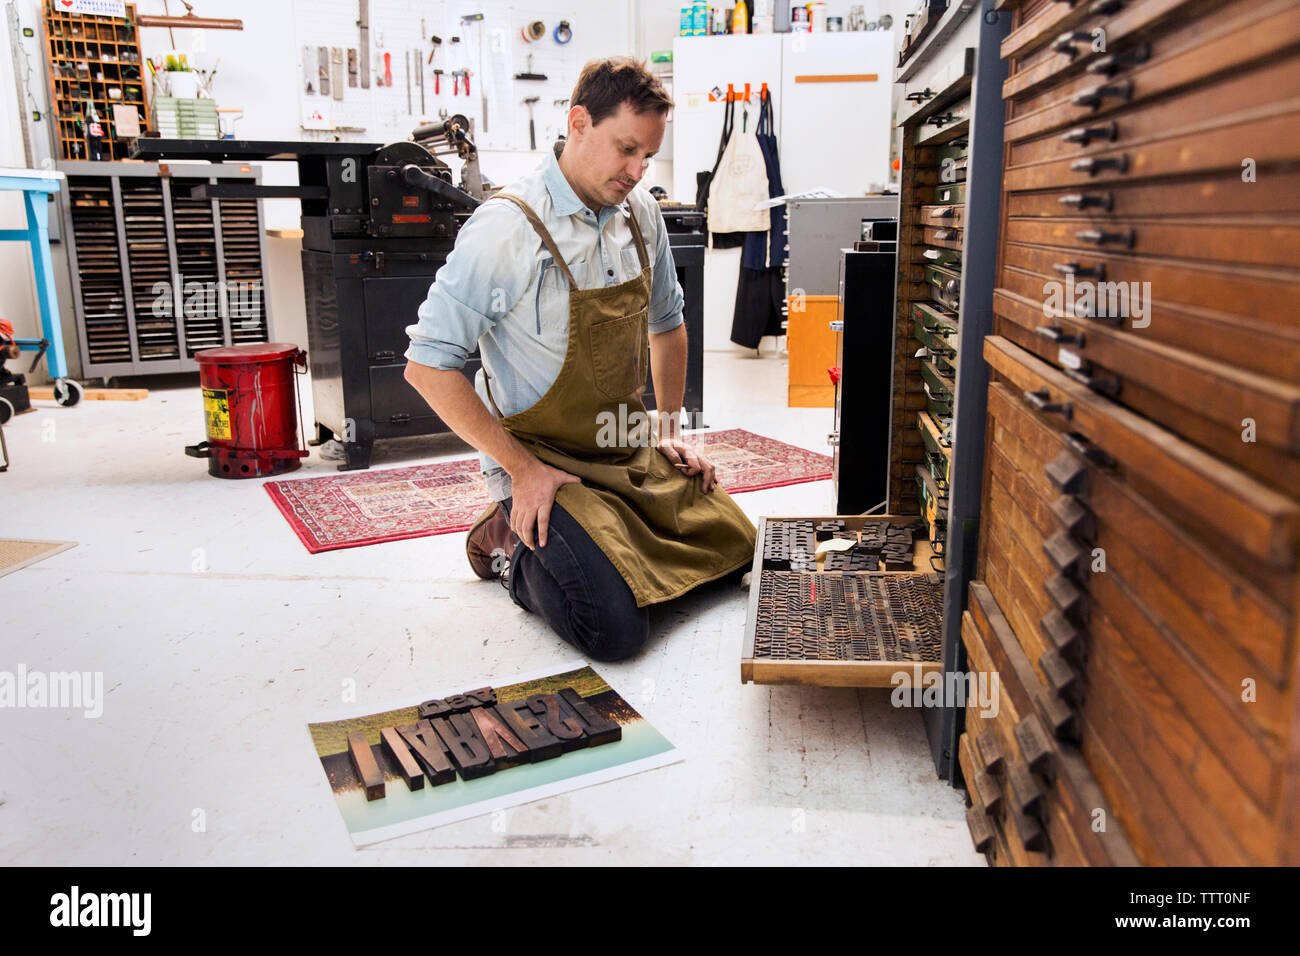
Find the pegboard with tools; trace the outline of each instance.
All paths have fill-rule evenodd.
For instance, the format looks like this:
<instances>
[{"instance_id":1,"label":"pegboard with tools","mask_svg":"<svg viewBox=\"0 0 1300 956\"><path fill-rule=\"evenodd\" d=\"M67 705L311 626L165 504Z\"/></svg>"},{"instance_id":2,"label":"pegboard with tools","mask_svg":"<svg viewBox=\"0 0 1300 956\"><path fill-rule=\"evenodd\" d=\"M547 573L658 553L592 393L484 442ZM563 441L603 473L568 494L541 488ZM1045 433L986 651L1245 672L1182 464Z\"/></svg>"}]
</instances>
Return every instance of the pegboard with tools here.
<instances>
[{"instance_id":1,"label":"pegboard with tools","mask_svg":"<svg viewBox=\"0 0 1300 956\"><path fill-rule=\"evenodd\" d=\"M408 138L414 127L458 112L470 118L478 150L524 151L549 148L566 129L569 96L582 66L590 59L627 48L628 15L591 0L578 0L561 8L524 7L499 4L434 4L403 0L295 0L299 65L299 96L304 133L385 142Z\"/></svg>"}]
</instances>

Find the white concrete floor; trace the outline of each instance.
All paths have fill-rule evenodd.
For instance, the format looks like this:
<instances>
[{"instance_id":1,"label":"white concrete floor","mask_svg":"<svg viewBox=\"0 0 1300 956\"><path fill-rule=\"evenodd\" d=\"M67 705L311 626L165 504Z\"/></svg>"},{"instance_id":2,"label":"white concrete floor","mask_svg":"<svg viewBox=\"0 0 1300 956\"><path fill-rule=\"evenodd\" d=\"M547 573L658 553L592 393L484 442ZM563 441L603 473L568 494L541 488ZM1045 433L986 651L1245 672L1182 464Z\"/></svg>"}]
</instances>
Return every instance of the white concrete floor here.
<instances>
[{"instance_id":1,"label":"white concrete floor","mask_svg":"<svg viewBox=\"0 0 1300 956\"><path fill-rule=\"evenodd\" d=\"M967 835L960 794L935 776L918 711L891 708L887 691L753 686L738 681L746 596L739 589L688 597L657 616L651 643L638 658L598 668L684 755L680 764L517 808L495 822L485 816L356 851L347 836L304 726L309 716L368 712L383 705L500 681L578 657L538 620L514 607L498 584L478 582L467 568L462 533L310 555L255 481L221 481L181 450L204 436L197 386L154 389L143 402L86 402L71 410L44 403L5 426L12 466L0 479L0 536L77 541L77 547L0 579L0 670L103 671L106 697L99 720L68 710L0 710L0 862L24 864L536 864L982 864ZM714 428L742 427L823 452L832 412L785 407L785 362L766 339L766 355L706 353L706 421ZM833 512L831 483L823 481L740 495L749 515ZM453 439L417 439L376 447L376 467L466 455L469 449ZM312 454L299 475L329 475L335 466ZM356 681L357 703L343 705L339 690L348 677Z\"/></svg>"}]
</instances>

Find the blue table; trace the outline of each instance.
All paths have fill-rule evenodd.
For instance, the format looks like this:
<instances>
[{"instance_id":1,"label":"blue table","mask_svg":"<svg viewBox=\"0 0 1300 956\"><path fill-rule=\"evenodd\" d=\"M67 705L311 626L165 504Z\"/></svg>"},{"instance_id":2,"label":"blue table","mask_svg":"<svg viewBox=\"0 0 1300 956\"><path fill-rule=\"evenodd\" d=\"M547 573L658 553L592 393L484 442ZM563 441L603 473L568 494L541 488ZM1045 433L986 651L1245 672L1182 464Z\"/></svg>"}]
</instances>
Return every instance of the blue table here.
<instances>
[{"instance_id":1,"label":"blue table","mask_svg":"<svg viewBox=\"0 0 1300 956\"><path fill-rule=\"evenodd\" d=\"M25 241L30 244L41 316L42 340L17 340L21 351L45 350L49 376L55 380L55 396L60 405L73 405L81 396L82 389L80 384L67 378L68 372L61 328L61 319L50 251L48 227L50 196L61 189L66 177L61 171L0 168L0 190L23 192L28 226L24 229L0 229L0 241Z\"/></svg>"}]
</instances>

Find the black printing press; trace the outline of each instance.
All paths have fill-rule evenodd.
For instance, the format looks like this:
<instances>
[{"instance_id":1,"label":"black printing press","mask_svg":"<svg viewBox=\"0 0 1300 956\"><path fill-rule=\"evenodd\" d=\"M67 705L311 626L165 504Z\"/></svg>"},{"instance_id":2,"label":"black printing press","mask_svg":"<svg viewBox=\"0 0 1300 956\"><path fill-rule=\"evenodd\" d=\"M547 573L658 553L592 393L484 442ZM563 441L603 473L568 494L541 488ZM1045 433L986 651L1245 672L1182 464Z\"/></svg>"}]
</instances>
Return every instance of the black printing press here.
<instances>
[{"instance_id":1,"label":"black printing press","mask_svg":"<svg viewBox=\"0 0 1300 956\"><path fill-rule=\"evenodd\" d=\"M491 189L482 178L466 118L458 115L414 130L412 140L383 145L371 143L137 139L132 156L143 160L202 159L213 161L295 161L298 167L298 185L202 184L193 188L193 198L297 198L302 204L302 265L308 336L307 348L315 410L314 445L337 437L347 454L339 470L367 469L375 440L442 433L450 430L405 379L406 326L416 323L417 311L464 222ZM689 230L671 235L678 275L687 298L686 319L690 343L685 408L695 415L701 407L703 235ZM462 159L461 183L454 185L451 168L438 157L452 154ZM482 362L475 352L462 371L471 382ZM655 405L648 380L645 404Z\"/></svg>"}]
</instances>

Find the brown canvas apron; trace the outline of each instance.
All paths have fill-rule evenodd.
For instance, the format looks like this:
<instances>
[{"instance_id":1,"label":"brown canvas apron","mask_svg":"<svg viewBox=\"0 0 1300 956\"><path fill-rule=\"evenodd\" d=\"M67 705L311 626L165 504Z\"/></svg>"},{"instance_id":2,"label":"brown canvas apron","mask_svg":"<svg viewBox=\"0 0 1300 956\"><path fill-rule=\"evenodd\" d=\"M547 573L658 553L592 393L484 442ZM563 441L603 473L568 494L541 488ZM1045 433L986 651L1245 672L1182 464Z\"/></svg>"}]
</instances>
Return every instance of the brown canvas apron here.
<instances>
[{"instance_id":1,"label":"brown canvas apron","mask_svg":"<svg viewBox=\"0 0 1300 956\"><path fill-rule=\"evenodd\" d=\"M650 442L648 429L626 429L633 441L624 441L615 429L646 410L640 396L646 378L651 271L643 238L633 215L628 218L642 268L637 277L607 288L580 290L553 239L534 211L518 197L497 193L520 207L569 283L570 295L568 339L563 365L552 386L534 405L519 413L501 417L501 425L543 462L582 479L559 487L555 499L579 523L625 579L639 606L666 601L751 563L757 530L726 492L716 487L706 495L700 490L700 475L685 476ZM488 398L498 417L502 414L493 399L485 365Z\"/></svg>"}]
</instances>

